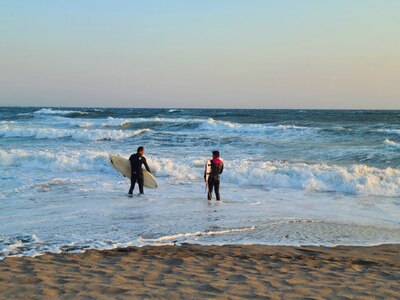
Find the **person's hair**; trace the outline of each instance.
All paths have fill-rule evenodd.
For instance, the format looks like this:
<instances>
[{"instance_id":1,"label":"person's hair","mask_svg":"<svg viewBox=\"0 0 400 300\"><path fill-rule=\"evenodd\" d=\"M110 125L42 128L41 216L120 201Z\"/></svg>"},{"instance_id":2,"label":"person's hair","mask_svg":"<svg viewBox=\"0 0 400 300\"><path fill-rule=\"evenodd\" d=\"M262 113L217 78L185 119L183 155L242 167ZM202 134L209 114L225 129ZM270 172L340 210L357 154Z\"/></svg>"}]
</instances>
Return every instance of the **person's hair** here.
<instances>
[{"instance_id":1,"label":"person's hair","mask_svg":"<svg viewBox=\"0 0 400 300\"><path fill-rule=\"evenodd\" d=\"M143 148L145 147L141 146L137 148L137 153L141 152L141 151L145 149Z\"/></svg>"},{"instance_id":2,"label":"person's hair","mask_svg":"<svg viewBox=\"0 0 400 300\"><path fill-rule=\"evenodd\" d=\"M217 157L221 156L220 155L220 152L216 150L211 152L213 153L212 154Z\"/></svg>"}]
</instances>

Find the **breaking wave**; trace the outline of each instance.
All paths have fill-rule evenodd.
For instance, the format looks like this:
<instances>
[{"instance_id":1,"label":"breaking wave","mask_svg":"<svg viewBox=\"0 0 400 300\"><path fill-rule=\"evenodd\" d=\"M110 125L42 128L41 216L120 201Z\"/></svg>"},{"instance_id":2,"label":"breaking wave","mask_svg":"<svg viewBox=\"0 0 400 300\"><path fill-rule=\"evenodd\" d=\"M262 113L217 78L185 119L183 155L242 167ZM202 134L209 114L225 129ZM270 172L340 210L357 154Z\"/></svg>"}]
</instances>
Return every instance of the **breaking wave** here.
<instances>
[{"instance_id":1,"label":"breaking wave","mask_svg":"<svg viewBox=\"0 0 400 300\"><path fill-rule=\"evenodd\" d=\"M322 164L282 162L278 161L256 162L249 160L240 161L225 161L225 170L222 176L224 182L229 182L236 185L255 186L260 186L270 189L290 189L321 192L334 192L359 195L368 195L392 197L400 197L400 168L378 168L365 165L354 165L346 166ZM71 171L97 171L114 172L108 161L108 153L104 151L68 151L64 152L34 151L15 149L6 151L0 149L0 166L11 166L15 167L22 166L31 170L40 169ZM166 177L173 181L189 183L203 179L203 164L204 160L189 158L179 160L169 157L147 157L150 167L156 176ZM129 157L128 153L121 156Z\"/></svg>"},{"instance_id":2,"label":"breaking wave","mask_svg":"<svg viewBox=\"0 0 400 300\"><path fill-rule=\"evenodd\" d=\"M400 129L378 129L380 130L376 130L379 132L391 134L400 135Z\"/></svg>"},{"instance_id":3,"label":"breaking wave","mask_svg":"<svg viewBox=\"0 0 400 300\"><path fill-rule=\"evenodd\" d=\"M71 138L75 140L85 141L106 140L113 140L124 139L134 137L146 133L150 132L151 130L147 128L133 131L113 130L97 129L90 129L92 130L84 129L79 130L75 129L67 129L45 128L21 128L11 127L6 125L0 128L0 136L8 138L19 138L52 139L67 138ZM91 124L85 124L88 126ZM82 125L83 129L85 125Z\"/></svg>"},{"instance_id":4,"label":"breaking wave","mask_svg":"<svg viewBox=\"0 0 400 300\"><path fill-rule=\"evenodd\" d=\"M392 168L381 169L362 165L340 166L336 165L295 163L266 162L259 165L250 165L244 168L241 164L234 166L235 173L227 172L226 177L236 182L246 184L250 182L253 184L265 185L270 188L284 188L323 192L338 192L343 193L395 197L400 195L400 170Z\"/></svg>"},{"instance_id":5,"label":"breaking wave","mask_svg":"<svg viewBox=\"0 0 400 300\"><path fill-rule=\"evenodd\" d=\"M106 152L80 151L55 152L47 151L33 151L18 149L14 149L6 151L0 149L0 166L7 167L23 167L24 169L28 169L32 172L35 170L40 170L77 171L85 171L89 170L100 171L108 171L108 155Z\"/></svg>"},{"instance_id":6,"label":"breaking wave","mask_svg":"<svg viewBox=\"0 0 400 300\"><path fill-rule=\"evenodd\" d=\"M88 113L86 112L70 110L57 110L49 108L43 108L33 112L33 113L37 115L65 115L74 114L87 115Z\"/></svg>"},{"instance_id":7,"label":"breaking wave","mask_svg":"<svg viewBox=\"0 0 400 300\"><path fill-rule=\"evenodd\" d=\"M400 148L400 143L397 143L389 139L385 139L384 144L390 146L398 148Z\"/></svg>"}]
</instances>

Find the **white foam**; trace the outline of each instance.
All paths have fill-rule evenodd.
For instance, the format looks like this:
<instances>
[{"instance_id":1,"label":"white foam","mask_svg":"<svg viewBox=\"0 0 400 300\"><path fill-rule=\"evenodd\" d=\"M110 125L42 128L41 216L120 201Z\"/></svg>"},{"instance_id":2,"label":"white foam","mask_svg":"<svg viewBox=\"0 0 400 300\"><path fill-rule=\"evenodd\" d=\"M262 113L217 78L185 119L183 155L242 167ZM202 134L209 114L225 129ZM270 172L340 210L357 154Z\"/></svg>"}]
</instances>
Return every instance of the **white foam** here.
<instances>
[{"instance_id":1,"label":"white foam","mask_svg":"<svg viewBox=\"0 0 400 300\"><path fill-rule=\"evenodd\" d=\"M6 194L10 195L14 193L18 193L22 192L26 190L33 190L41 192L45 192L53 190L55 188L60 187L64 185L70 184L74 184L74 185L79 182L78 180L68 179L59 178L55 178L51 180L33 184L26 185L19 188L17 188L12 191Z\"/></svg>"},{"instance_id":2,"label":"white foam","mask_svg":"<svg viewBox=\"0 0 400 300\"><path fill-rule=\"evenodd\" d=\"M165 236L160 237L155 239L148 239L141 237L138 238L138 242L162 242L175 240L180 238L184 238L196 236L218 235L233 233L242 232L251 230L255 230L255 226L254 226L246 228L230 229L218 231L200 231L188 233L183 233Z\"/></svg>"},{"instance_id":3,"label":"white foam","mask_svg":"<svg viewBox=\"0 0 400 300\"><path fill-rule=\"evenodd\" d=\"M115 118L111 117L95 119L83 118L78 119L65 117L68 114L75 111L60 111L48 109L43 109L39 111L48 117L40 121L45 123L49 128L40 127L27 129L19 124L3 123L9 127L3 126L0 130L0 136L19 137L50 138L56 138L70 136L75 139L85 139L85 135L94 135L87 138L91 140L96 139L95 135L100 135L99 139L114 139L108 135L120 135L124 136L125 131L117 130L108 134L106 130L110 131L114 127L120 129L129 128L130 125L140 126L144 123L154 123L154 126L173 125L183 125L179 133L194 134L207 132L208 135L219 135L222 133L230 135L240 135L244 134L253 136L266 137L295 137L301 134L314 134L319 129L292 125L274 124L262 124L240 123L218 120L211 118L189 118L191 119L181 118L149 117L145 118ZM72 126L76 128L59 128L61 124L70 127ZM80 129L87 129L88 132L82 133ZM89 129L93 129L93 133L89 133ZM190 127L185 128L186 125L194 125ZM143 124L147 127L151 125Z\"/></svg>"},{"instance_id":4,"label":"white foam","mask_svg":"<svg viewBox=\"0 0 400 300\"><path fill-rule=\"evenodd\" d=\"M94 126L95 125L94 122L79 122L77 125L82 128L89 128Z\"/></svg>"},{"instance_id":5,"label":"white foam","mask_svg":"<svg viewBox=\"0 0 400 300\"><path fill-rule=\"evenodd\" d=\"M318 128L313 128L297 126L293 125L271 124L258 124L238 123L227 121L222 121L209 118L208 120L201 122L199 129L204 130L211 132L219 133L223 132L225 133L248 134L259 135L263 136L266 134L273 135L278 134L282 137L282 134L288 135L293 134L297 135L300 132L307 132L311 133L315 132Z\"/></svg>"},{"instance_id":6,"label":"white foam","mask_svg":"<svg viewBox=\"0 0 400 300\"><path fill-rule=\"evenodd\" d=\"M400 135L400 129L380 129L376 131L381 132L392 134L395 134Z\"/></svg>"},{"instance_id":7,"label":"white foam","mask_svg":"<svg viewBox=\"0 0 400 300\"><path fill-rule=\"evenodd\" d=\"M34 112L34 114L41 115L65 115L73 113L83 114L82 115L88 114L89 113L80 111L62 110L56 110L49 108L43 108Z\"/></svg>"},{"instance_id":8,"label":"white foam","mask_svg":"<svg viewBox=\"0 0 400 300\"><path fill-rule=\"evenodd\" d=\"M282 162L278 161L258 162L247 160L227 160L225 164L222 180L236 185L261 186L269 189L280 188L320 192L335 192L359 195L367 195L396 197L400 196L400 168L377 168L364 165L351 165L347 166ZM113 171L108 162L108 153L104 151L33 151L18 149L4 150L0 149L0 166L11 166L29 168L32 172L36 169L51 169L67 171ZM150 167L156 176L169 177L174 181L183 181L189 183L198 180L203 180L203 165L205 160L190 157L178 159L171 157L162 157L152 156L147 158ZM120 153L125 157L129 157L130 153Z\"/></svg>"},{"instance_id":9,"label":"white foam","mask_svg":"<svg viewBox=\"0 0 400 300\"><path fill-rule=\"evenodd\" d=\"M36 256L43 253L38 253L37 251L25 250L33 245L40 245L42 242L42 240L34 234L32 235L22 235L15 238L11 238L4 236L0 236L0 237L4 238L0 241L0 260L6 257L16 257L23 256L27 254L30 256Z\"/></svg>"},{"instance_id":10,"label":"white foam","mask_svg":"<svg viewBox=\"0 0 400 300\"><path fill-rule=\"evenodd\" d=\"M274 161L266 162L256 162L249 160L237 160L233 161L225 161L225 169L221 180L241 185L247 185L262 186L268 188L282 188L321 192L336 192L349 194L383 196L395 197L400 196L400 169L392 168L377 168L364 165L355 165L345 166L321 164L294 163ZM197 159L193 159L181 160L177 163L175 159L160 158L154 158L151 162L156 173L172 177L179 180L201 180L203 175L203 166L205 160Z\"/></svg>"},{"instance_id":11,"label":"white foam","mask_svg":"<svg viewBox=\"0 0 400 300\"><path fill-rule=\"evenodd\" d=\"M281 133L290 134L288 133L297 134L300 132L308 132L313 133L319 128L312 128L294 125L272 124L261 124L239 123L228 121L217 120L212 118L205 119L201 118L193 118L189 119L181 118L165 118L159 117L137 118L118 118L108 117L105 119L73 119L56 116L54 118L59 121L61 120L72 125L78 125L89 121L91 126L112 127L119 127L123 128L131 125L144 123L173 124L193 124L198 125L198 130L203 131L207 131L216 133L220 132L229 133L244 133L263 134L267 133L272 134L283 134Z\"/></svg>"},{"instance_id":12,"label":"white foam","mask_svg":"<svg viewBox=\"0 0 400 300\"><path fill-rule=\"evenodd\" d=\"M400 148L400 143L397 143L389 139L385 139L384 144L390 146L397 147L395 148Z\"/></svg>"},{"instance_id":13,"label":"white foam","mask_svg":"<svg viewBox=\"0 0 400 300\"><path fill-rule=\"evenodd\" d=\"M61 151L55 152L39 150L37 151L32 151L20 149L12 149L7 151L0 149L0 166L9 166L18 167L22 166L25 170L29 169L31 173L38 169L41 170L53 170L74 171L97 170L105 170L109 169L108 160L108 153L99 151Z\"/></svg>"},{"instance_id":14,"label":"white foam","mask_svg":"<svg viewBox=\"0 0 400 300\"><path fill-rule=\"evenodd\" d=\"M91 127L97 126L100 127L119 127L123 128L132 125L139 125L143 123L155 123L160 125L165 124L200 124L206 121L205 120L196 118L192 119L176 118L162 118L158 117L140 118L117 118L111 117L94 119L86 118L70 118L63 116L58 115L50 115L44 120L51 124L51 123L78 126L89 123Z\"/></svg>"},{"instance_id":15,"label":"white foam","mask_svg":"<svg viewBox=\"0 0 400 300\"><path fill-rule=\"evenodd\" d=\"M184 161L179 162L175 159L169 158L154 158L150 161L149 159L149 164L151 164L151 168L157 175L164 176L170 176L178 180L196 180L199 176L198 172L193 168L193 164L189 163L185 163Z\"/></svg>"},{"instance_id":16,"label":"white foam","mask_svg":"<svg viewBox=\"0 0 400 300\"><path fill-rule=\"evenodd\" d=\"M249 184L261 185L271 188L284 188L323 192L339 192L344 193L395 197L400 195L400 170L391 168L382 169L360 165L342 166L322 164L289 163L287 162L271 162L257 163L245 161L246 162L233 162L227 169L224 177L234 182L241 184Z\"/></svg>"},{"instance_id":17,"label":"white foam","mask_svg":"<svg viewBox=\"0 0 400 300\"><path fill-rule=\"evenodd\" d=\"M22 137L26 138L47 139L71 138L75 140L87 141L102 140L114 140L130 138L139 135L149 132L152 130L147 128L133 131L113 130L95 129L67 129L45 128L25 128L3 125L0 129L0 136L11 138Z\"/></svg>"},{"instance_id":18,"label":"white foam","mask_svg":"<svg viewBox=\"0 0 400 300\"><path fill-rule=\"evenodd\" d=\"M0 254L5 255L6 255L12 252L17 251L20 247L24 246L23 245L22 241L16 241L16 242L12 244L0 251Z\"/></svg>"}]
</instances>

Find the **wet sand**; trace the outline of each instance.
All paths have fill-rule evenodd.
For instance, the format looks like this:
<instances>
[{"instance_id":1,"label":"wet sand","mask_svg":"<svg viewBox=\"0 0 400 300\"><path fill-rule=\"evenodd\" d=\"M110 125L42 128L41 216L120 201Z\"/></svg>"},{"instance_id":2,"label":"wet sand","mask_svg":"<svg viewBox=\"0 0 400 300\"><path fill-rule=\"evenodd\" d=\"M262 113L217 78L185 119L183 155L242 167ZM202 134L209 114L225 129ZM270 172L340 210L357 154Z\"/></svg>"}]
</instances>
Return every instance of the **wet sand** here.
<instances>
[{"instance_id":1,"label":"wet sand","mask_svg":"<svg viewBox=\"0 0 400 300\"><path fill-rule=\"evenodd\" d=\"M385 245L370 247L301 247L242 245L211 246L183 245L174 246L131 248L120 250L98 251L93 250L78 254L67 253L42 255L34 258L24 257L13 257L0 261L0 299L175 299L199 299L207 298L230 299L246 298L257 299L375 299L400 299L400 245Z\"/></svg>"}]
</instances>

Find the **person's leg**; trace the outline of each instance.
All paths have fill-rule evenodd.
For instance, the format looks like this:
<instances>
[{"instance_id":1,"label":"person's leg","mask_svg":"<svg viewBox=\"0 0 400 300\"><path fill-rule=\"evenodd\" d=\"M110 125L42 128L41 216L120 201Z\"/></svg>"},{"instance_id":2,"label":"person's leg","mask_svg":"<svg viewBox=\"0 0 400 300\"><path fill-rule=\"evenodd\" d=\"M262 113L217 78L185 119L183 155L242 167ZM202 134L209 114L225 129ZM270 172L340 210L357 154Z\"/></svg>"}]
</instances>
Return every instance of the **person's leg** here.
<instances>
[{"instance_id":1,"label":"person's leg","mask_svg":"<svg viewBox=\"0 0 400 300\"><path fill-rule=\"evenodd\" d=\"M138 182L140 193L140 194L144 194L144 188L143 190L144 182L144 178L142 177L138 177Z\"/></svg>"},{"instance_id":2,"label":"person's leg","mask_svg":"<svg viewBox=\"0 0 400 300\"><path fill-rule=\"evenodd\" d=\"M131 184L128 194L132 195L135 185L135 184L137 180L137 178L135 176L131 175Z\"/></svg>"},{"instance_id":3,"label":"person's leg","mask_svg":"<svg viewBox=\"0 0 400 300\"><path fill-rule=\"evenodd\" d=\"M214 185L216 197L217 200L220 200L220 194L219 190L220 184L220 180L215 180L214 183Z\"/></svg>"},{"instance_id":4,"label":"person's leg","mask_svg":"<svg viewBox=\"0 0 400 300\"><path fill-rule=\"evenodd\" d=\"M208 180L208 192L207 196L208 200L211 200L212 199L212 195L213 187L214 183L212 177L210 176Z\"/></svg>"}]
</instances>

